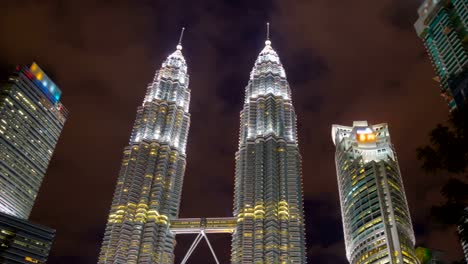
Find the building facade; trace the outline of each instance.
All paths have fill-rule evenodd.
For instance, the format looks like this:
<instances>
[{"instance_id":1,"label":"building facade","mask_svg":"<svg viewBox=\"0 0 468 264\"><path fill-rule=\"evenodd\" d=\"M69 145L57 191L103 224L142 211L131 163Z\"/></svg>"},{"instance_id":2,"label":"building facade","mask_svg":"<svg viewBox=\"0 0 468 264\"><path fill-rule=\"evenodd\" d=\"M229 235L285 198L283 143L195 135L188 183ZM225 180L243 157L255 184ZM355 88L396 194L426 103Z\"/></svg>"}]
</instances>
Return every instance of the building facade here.
<instances>
[{"instance_id":1,"label":"building facade","mask_svg":"<svg viewBox=\"0 0 468 264\"><path fill-rule=\"evenodd\" d=\"M42 264L46 263L55 233L56 231L47 227L31 223L25 220L2 213L0 213L0 263L19 264L31 264L33 263Z\"/></svg>"},{"instance_id":2,"label":"building facade","mask_svg":"<svg viewBox=\"0 0 468 264\"><path fill-rule=\"evenodd\" d=\"M460 241L464 255L466 262L468 262L468 241L467 241L461 237L464 235L466 235L466 231L465 229L468 225L468 206L466 209L465 207L463 218L462 216L461 224L459 224L458 229L460 240Z\"/></svg>"},{"instance_id":3,"label":"building facade","mask_svg":"<svg viewBox=\"0 0 468 264\"><path fill-rule=\"evenodd\" d=\"M391 140L387 124L369 125L366 121L354 122L352 127L336 125L332 126L332 136L336 149L335 157L346 250L347 258L351 264L370 263L411 263L418 264L414 251L415 239L403 184L397 159Z\"/></svg>"},{"instance_id":4,"label":"building facade","mask_svg":"<svg viewBox=\"0 0 468 264\"><path fill-rule=\"evenodd\" d=\"M61 91L57 86L35 62L29 67L17 67L16 72L10 76L7 81L0 86L0 212L24 219L28 218L55 147L67 117L68 113L60 101Z\"/></svg>"},{"instance_id":5,"label":"building facade","mask_svg":"<svg viewBox=\"0 0 468 264\"><path fill-rule=\"evenodd\" d=\"M423 41L437 74L436 80L440 82L443 97L445 97L451 109L461 106L468 97L468 3L464 0L425 0L418 10L419 18L415 24L415 28L418 35Z\"/></svg>"},{"instance_id":6,"label":"building facade","mask_svg":"<svg viewBox=\"0 0 468 264\"><path fill-rule=\"evenodd\" d=\"M251 72L250 79L245 91L244 107L241 112L240 139L239 149L236 155L236 163L234 209L234 215L237 219L236 231L233 233L231 262L236 264L245 263L306 263L305 238L301 166L301 156L299 152L296 129L296 115L292 104L291 93L284 69L277 54L272 47L269 39L264 48L259 55Z\"/></svg>"},{"instance_id":7,"label":"building facade","mask_svg":"<svg viewBox=\"0 0 468 264\"><path fill-rule=\"evenodd\" d=\"M182 186L186 163L186 146L190 120L189 107L190 98L189 79L187 72L187 65L181 51L183 47L179 44L176 51L167 58L149 86L143 103L138 109L129 145L124 149L123 158L101 249L99 263L173 263L174 259L175 234L171 233L169 229L169 223L178 217Z\"/></svg>"}]
</instances>

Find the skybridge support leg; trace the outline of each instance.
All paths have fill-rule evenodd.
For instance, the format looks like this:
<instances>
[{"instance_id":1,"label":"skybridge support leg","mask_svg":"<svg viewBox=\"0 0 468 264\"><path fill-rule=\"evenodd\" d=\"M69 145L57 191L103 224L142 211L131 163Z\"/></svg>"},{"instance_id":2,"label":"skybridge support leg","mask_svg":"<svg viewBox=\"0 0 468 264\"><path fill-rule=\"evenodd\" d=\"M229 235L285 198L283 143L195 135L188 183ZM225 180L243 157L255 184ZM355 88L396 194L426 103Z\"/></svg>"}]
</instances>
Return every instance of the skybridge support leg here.
<instances>
[{"instance_id":1,"label":"skybridge support leg","mask_svg":"<svg viewBox=\"0 0 468 264\"><path fill-rule=\"evenodd\" d=\"M197 234L197 235L180 264L187 264L190 257L196 249L200 242L204 238L216 263L216 264L220 264L213 247L207 235L208 234L232 234L235 232L237 221L237 217L219 217L217 218L188 218L172 219L170 225L170 232L176 236L186 234Z\"/></svg>"},{"instance_id":2,"label":"skybridge support leg","mask_svg":"<svg viewBox=\"0 0 468 264\"><path fill-rule=\"evenodd\" d=\"M217 264L219 264L219 260L218 260L214 250L205 232L205 231L202 230L197 236L189 249L186 254L184 258L181 263L182 264L186 264L189 258L196 248L200 242L203 238L205 239L212 254Z\"/></svg>"},{"instance_id":3,"label":"skybridge support leg","mask_svg":"<svg viewBox=\"0 0 468 264\"><path fill-rule=\"evenodd\" d=\"M219 262L217 258L213 248L212 247L210 242L209 241L209 240L204 231L202 231L203 236L204 236L207 243L214 258L217 264L219 264Z\"/></svg>"},{"instance_id":4,"label":"skybridge support leg","mask_svg":"<svg viewBox=\"0 0 468 264\"><path fill-rule=\"evenodd\" d=\"M194 241L188 251L181 263L181 264L185 264L188 260L191 255L203 237L203 235L204 234L200 233L199 234Z\"/></svg>"}]
</instances>

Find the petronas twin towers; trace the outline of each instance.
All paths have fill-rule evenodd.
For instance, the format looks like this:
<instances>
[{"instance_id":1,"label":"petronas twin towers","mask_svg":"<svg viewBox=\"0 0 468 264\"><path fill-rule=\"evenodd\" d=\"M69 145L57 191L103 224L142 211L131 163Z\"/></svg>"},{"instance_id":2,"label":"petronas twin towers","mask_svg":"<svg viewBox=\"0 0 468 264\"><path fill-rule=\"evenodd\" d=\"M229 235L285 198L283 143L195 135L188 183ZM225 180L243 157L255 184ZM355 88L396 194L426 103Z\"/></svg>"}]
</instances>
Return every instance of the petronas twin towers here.
<instances>
[{"instance_id":1,"label":"petronas twin towers","mask_svg":"<svg viewBox=\"0 0 468 264\"><path fill-rule=\"evenodd\" d=\"M291 92L284 69L277 54L272 48L271 41L267 39L250 75L250 79L245 91L244 107L241 113L240 138L239 150L236 154L236 168L233 218L178 219L186 160L186 148L190 121L189 104L190 100L189 77L186 62L182 54L182 47L179 42L177 50L168 57L149 85L143 104L139 107L129 145L125 148L123 160L114 195L98 263L174 263L175 234L195 233L199 235L189 251L208 233L232 233L231 263L306 263L301 168L301 158L298 147L296 128L296 116L291 98Z\"/></svg>"},{"instance_id":2,"label":"petronas twin towers","mask_svg":"<svg viewBox=\"0 0 468 264\"><path fill-rule=\"evenodd\" d=\"M245 93L244 107L241 113L240 144L236 157L235 195L234 200L234 215L237 219L236 230L233 235L231 263L305 263L305 249L301 165L301 157L298 150L296 127L296 117L291 99L291 93L284 69L277 54L273 49L268 39L265 47L261 52L255 63Z\"/></svg>"}]
</instances>

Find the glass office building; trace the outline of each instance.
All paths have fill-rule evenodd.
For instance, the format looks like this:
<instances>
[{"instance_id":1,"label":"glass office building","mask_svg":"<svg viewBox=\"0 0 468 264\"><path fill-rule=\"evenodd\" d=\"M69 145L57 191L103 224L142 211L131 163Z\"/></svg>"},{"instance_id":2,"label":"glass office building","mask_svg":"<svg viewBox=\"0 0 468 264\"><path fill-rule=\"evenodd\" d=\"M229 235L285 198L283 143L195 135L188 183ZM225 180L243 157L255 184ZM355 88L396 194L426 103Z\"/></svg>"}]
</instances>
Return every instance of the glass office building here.
<instances>
[{"instance_id":1,"label":"glass office building","mask_svg":"<svg viewBox=\"0 0 468 264\"><path fill-rule=\"evenodd\" d=\"M391 142L387 124L370 125L365 121L356 121L352 127L337 125L332 126L332 136L336 149L335 157L347 258L351 264L372 263L382 264L387 263L418 263L414 251L415 239L401 175L395 151Z\"/></svg>"},{"instance_id":2,"label":"glass office building","mask_svg":"<svg viewBox=\"0 0 468 264\"><path fill-rule=\"evenodd\" d=\"M0 263L19 264L42 264L46 263L55 233L56 231L47 227L31 223L25 220L2 213L0 213Z\"/></svg>"},{"instance_id":3,"label":"glass office building","mask_svg":"<svg viewBox=\"0 0 468 264\"><path fill-rule=\"evenodd\" d=\"M425 0L418 10L419 17L415 24L415 28L418 35L423 41L437 74L436 80L440 82L443 97L445 97L451 110L462 105L464 100L468 98L468 4L466 0Z\"/></svg>"},{"instance_id":4,"label":"glass office building","mask_svg":"<svg viewBox=\"0 0 468 264\"><path fill-rule=\"evenodd\" d=\"M29 67L17 67L15 73L11 75L7 81L0 86L0 211L19 218L27 219L31 211L42 181L67 117L68 113L60 101L61 91L57 86L35 62Z\"/></svg>"},{"instance_id":5,"label":"glass office building","mask_svg":"<svg viewBox=\"0 0 468 264\"><path fill-rule=\"evenodd\" d=\"M233 236L231 261L236 264L245 263L306 263L305 232L303 204L301 158L299 151L296 129L296 116L292 102L291 93L284 69L278 55L272 47L271 41L267 40L264 48L260 53L251 72L249 82L245 90L245 96L244 107L240 115L240 140L239 149L236 155L236 163L234 209L233 213L237 220L237 226Z\"/></svg>"},{"instance_id":6,"label":"glass office building","mask_svg":"<svg viewBox=\"0 0 468 264\"><path fill-rule=\"evenodd\" d=\"M134 124L129 145L124 150L122 163L111 207L98 263L173 263L174 259L175 234L169 231L170 221L178 217L182 186L186 163L186 148L190 118L189 109L190 93L186 62L182 53L182 47L179 43L176 51L167 58L149 86L142 105L138 107L136 120Z\"/></svg>"}]
</instances>

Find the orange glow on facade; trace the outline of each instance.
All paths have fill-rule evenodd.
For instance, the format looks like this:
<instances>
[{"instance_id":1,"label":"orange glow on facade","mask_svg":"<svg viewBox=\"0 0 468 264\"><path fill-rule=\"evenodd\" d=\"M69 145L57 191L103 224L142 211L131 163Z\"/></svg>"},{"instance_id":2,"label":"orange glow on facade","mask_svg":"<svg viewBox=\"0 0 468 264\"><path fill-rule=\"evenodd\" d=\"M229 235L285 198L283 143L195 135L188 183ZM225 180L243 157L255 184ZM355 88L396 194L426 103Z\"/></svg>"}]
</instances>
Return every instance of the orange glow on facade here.
<instances>
[{"instance_id":1,"label":"orange glow on facade","mask_svg":"<svg viewBox=\"0 0 468 264\"><path fill-rule=\"evenodd\" d=\"M376 139L376 134L374 133L364 133L360 134L357 134L357 140L360 142L374 142Z\"/></svg>"}]
</instances>

